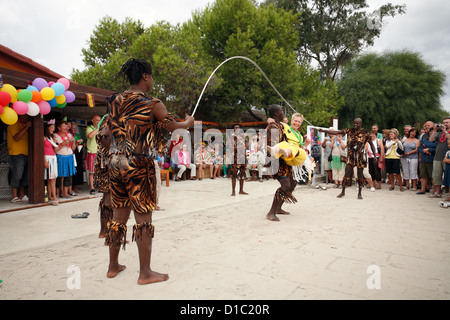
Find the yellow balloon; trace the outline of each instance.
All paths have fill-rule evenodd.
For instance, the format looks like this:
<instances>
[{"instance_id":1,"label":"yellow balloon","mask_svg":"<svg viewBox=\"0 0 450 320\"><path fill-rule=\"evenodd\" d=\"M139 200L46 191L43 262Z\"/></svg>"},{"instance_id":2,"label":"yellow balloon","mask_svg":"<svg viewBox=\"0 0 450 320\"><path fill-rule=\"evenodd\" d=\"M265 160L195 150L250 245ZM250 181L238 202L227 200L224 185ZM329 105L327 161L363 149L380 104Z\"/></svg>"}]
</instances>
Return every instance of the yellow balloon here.
<instances>
[{"instance_id":1,"label":"yellow balloon","mask_svg":"<svg viewBox=\"0 0 450 320\"><path fill-rule=\"evenodd\" d=\"M4 123L8 125L12 125L16 123L18 120L18 116L17 114L12 108L8 107L4 107L4 110L0 117L0 118Z\"/></svg>"},{"instance_id":2,"label":"yellow balloon","mask_svg":"<svg viewBox=\"0 0 450 320\"><path fill-rule=\"evenodd\" d=\"M11 96L11 103L13 103L17 101L17 97L18 93L15 87L9 84L4 84L2 88L0 88L0 91L4 91L8 92Z\"/></svg>"},{"instance_id":3,"label":"yellow balloon","mask_svg":"<svg viewBox=\"0 0 450 320\"><path fill-rule=\"evenodd\" d=\"M43 99L47 101L52 100L54 97L55 99L55 92L52 88L48 87L43 87L40 92Z\"/></svg>"},{"instance_id":4,"label":"yellow balloon","mask_svg":"<svg viewBox=\"0 0 450 320\"><path fill-rule=\"evenodd\" d=\"M66 98L64 94L63 94L59 96L57 96L55 97L57 104L62 104L66 102Z\"/></svg>"}]
</instances>

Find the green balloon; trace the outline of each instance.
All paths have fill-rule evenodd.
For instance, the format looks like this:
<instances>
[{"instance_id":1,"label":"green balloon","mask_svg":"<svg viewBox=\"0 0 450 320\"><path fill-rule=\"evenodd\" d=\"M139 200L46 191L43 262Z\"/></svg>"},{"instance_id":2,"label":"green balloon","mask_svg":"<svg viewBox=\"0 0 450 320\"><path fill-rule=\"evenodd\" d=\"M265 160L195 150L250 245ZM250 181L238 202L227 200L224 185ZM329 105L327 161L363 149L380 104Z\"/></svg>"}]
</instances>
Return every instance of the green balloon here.
<instances>
[{"instance_id":1,"label":"green balloon","mask_svg":"<svg viewBox=\"0 0 450 320\"><path fill-rule=\"evenodd\" d=\"M67 102L65 102L61 104L56 104L56 107L59 108L64 108L67 104Z\"/></svg>"},{"instance_id":2,"label":"green balloon","mask_svg":"<svg viewBox=\"0 0 450 320\"><path fill-rule=\"evenodd\" d=\"M17 98L19 101L22 101L26 103L30 102L33 96L31 91L26 89L23 89L18 93Z\"/></svg>"}]
</instances>

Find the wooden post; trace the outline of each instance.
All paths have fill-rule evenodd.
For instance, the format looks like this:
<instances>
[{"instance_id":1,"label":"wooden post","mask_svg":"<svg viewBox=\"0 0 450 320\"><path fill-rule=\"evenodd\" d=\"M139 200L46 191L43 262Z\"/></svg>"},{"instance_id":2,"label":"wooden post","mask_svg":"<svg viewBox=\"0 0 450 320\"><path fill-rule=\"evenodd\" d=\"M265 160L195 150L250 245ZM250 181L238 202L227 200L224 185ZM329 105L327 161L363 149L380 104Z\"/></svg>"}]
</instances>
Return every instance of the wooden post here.
<instances>
[{"instance_id":1,"label":"wooden post","mask_svg":"<svg viewBox=\"0 0 450 320\"><path fill-rule=\"evenodd\" d=\"M44 191L45 193L44 184L44 152L43 148L44 128L44 120L42 116L38 115L30 118L32 125L29 129L29 146L28 169L28 192L29 202L33 204L42 203L44 202Z\"/></svg>"}]
</instances>

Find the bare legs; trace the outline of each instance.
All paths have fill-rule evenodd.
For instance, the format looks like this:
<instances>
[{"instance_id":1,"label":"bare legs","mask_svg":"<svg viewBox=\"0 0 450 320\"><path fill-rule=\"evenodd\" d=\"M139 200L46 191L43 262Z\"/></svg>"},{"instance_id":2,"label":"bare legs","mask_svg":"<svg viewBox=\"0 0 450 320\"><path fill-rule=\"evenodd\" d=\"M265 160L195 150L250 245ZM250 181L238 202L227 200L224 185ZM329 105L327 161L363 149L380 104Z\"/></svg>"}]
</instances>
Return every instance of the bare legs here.
<instances>
[{"instance_id":1,"label":"bare legs","mask_svg":"<svg viewBox=\"0 0 450 320\"><path fill-rule=\"evenodd\" d=\"M337 196L337 198L341 198L345 196L345 190L348 179L351 181L353 173L353 168L350 166L346 166L345 170L345 174L344 178L342 182L342 189L341 193ZM357 173L358 189L358 199L363 199L362 196L362 189L363 185L362 181L364 180L363 172L363 168L357 168Z\"/></svg>"},{"instance_id":2,"label":"bare legs","mask_svg":"<svg viewBox=\"0 0 450 320\"><path fill-rule=\"evenodd\" d=\"M274 196L273 202L271 208L267 214L266 218L271 221L280 221L276 214L284 214L288 215L290 213L281 209L282 206L286 200L293 201L291 202L296 202L295 198L291 195L293 190L295 189L295 182L292 176L281 180L279 180L281 186L276 192ZM287 198L279 195L290 195L291 199L285 199Z\"/></svg>"},{"instance_id":3,"label":"bare legs","mask_svg":"<svg viewBox=\"0 0 450 320\"><path fill-rule=\"evenodd\" d=\"M246 195L248 195L248 193L244 192L243 187L244 183L244 179L239 179L239 194ZM234 177L232 177L232 192L231 196L235 196L235 192L236 182L237 179Z\"/></svg>"},{"instance_id":4,"label":"bare legs","mask_svg":"<svg viewBox=\"0 0 450 320\"><path fill-rule=\"evenodd\" d=\"M149 235L151 223L151 213L135 215L136 225L142 228L141 236L136 236L136 242L138 247L140 271L138 279L138 284L147 284L164 281L168 280L169 276L166 274L159 273L152 270L150 266L152 247L152 235ZM119 256L120 247L112 243L109 250L110 254L110 258L107 276L109 278L113 278L121 271L125 270L125 266L119 264L118 260ZM130 207L124 208L115 208L114 213L113 222L120 225L125 226L129 218L131 211Z\"/></svg>"}]
</instances>

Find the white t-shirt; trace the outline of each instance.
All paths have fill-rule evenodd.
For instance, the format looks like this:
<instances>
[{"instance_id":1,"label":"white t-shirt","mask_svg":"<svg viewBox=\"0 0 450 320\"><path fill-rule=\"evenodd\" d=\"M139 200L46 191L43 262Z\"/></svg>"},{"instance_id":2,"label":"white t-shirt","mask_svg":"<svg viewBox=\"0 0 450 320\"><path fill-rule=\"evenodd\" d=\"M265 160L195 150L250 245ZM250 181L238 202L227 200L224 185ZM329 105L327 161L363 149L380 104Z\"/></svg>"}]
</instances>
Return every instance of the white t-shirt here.
<instances>
[{"instance_id":1,"label":"white t-shirt","mask_svg":"<svg viewBox=\"0 0 450 320\"><path fill-rule=\"evenodd\" d=\"M57 134L54 134L54 139L57 144L61 144L64 141L68 139L74 139L74 137L69 133L68 132L66 136L63 135L62 137L59 133L55 133ZM71 147L71 144L67 145L69 146L64 145L60 150L54 152L57 154L60 155L69 155L73 154L73 151Z\"/></svg>"}]
</instances>

